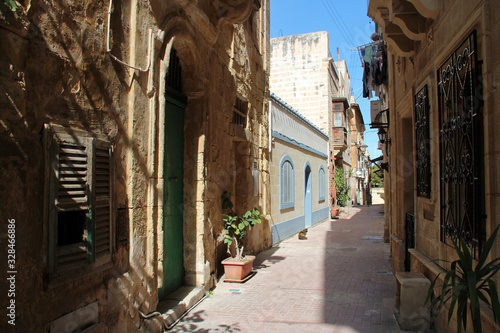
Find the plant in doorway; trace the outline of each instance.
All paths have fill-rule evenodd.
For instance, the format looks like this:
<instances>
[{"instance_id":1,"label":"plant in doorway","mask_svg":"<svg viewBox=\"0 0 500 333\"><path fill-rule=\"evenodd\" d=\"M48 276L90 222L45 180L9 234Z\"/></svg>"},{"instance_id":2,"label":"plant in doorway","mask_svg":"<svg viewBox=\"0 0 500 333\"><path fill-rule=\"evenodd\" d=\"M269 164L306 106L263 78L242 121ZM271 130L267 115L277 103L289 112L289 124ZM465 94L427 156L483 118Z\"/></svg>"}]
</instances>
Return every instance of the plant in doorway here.
<instances>
[{"instance_id":1,"label":"plant in doorway","mask_svg":"<svg viewBox=\"0 0 500 333\"><path fill-rule=\"evenodd\" d=\"M222 194L222 209L227 212L223 217L225 231L224 242L227 246L227 252L231 257L224 260L222 263L225 269L226 279L237 280L241 280L251 273L254 256L244 256L245 239L248 231L257 224L260 224L264 216L256 207L252 210L246 211L243 215L239 216L233 211L233 204L230 198L231 194L226 191Z\"/></svg>"}]
</instances>

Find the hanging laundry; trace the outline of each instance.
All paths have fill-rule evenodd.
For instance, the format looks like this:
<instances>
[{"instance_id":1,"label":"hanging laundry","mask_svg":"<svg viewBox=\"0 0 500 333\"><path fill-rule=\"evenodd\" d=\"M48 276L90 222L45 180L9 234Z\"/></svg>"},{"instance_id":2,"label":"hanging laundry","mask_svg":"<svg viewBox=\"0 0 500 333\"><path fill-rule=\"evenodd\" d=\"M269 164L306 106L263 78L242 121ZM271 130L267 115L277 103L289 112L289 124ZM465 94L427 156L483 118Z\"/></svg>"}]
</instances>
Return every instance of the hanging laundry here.
<instances>
[{"instance_id":1,"label":"hanging laundry","mask_svg":"<svg viewBox=\"0 0 500 333\"><path fill-rule=\"evenodd\" d=\"M365 61L363 64L364 69L363 74L363 97L366 98L371 98L372 96L371 97L370 80L371 82L370 73L370 65L369 63Z\"/></svg>"},{"instance_id":2,"label":"hanging laundry","mask_svg":"<svg viewBox=\"0 0 500 333\"><path fill-rule=\"evenodd\" d=\"M364 58L365 62L370 63L374 55L375 54L373 50L373 46L371 45L367 45L364 50L365 51Z\"/></svg>"},{"instance_id":3,"label":"hanging laundry","mask_svg":"<svg viewBox=\"0 0 500 333\"><path fill-rule=\"evenodd\" d=\"M382 62L380 58L375 58L372 60L372 64L371 66L372 70L372 74L374 85L374 86L378 86L382 84L382 75L381 70Z\"/></svg>"},{"instance_id":4,"label":"hanging laundry","mask_svg":"<svg viewBox=\"0 0 500 333\"><path fill-rule=\"evenodd\" d=\"M388 85L388 77L387 64L388 66L387 58L387 54L385 48L386 47L382 47L382 63L381 68L382 84Z\"/></svg>"}]
</instances>

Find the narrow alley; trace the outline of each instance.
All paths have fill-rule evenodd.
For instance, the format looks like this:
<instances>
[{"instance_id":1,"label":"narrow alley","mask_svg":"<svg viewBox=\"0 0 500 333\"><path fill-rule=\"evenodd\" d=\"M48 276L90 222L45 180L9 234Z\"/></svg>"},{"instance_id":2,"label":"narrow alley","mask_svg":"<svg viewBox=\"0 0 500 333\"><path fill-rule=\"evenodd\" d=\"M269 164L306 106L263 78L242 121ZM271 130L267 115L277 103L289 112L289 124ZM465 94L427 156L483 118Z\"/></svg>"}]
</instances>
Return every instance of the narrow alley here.
<instances>
[{"instance_id":1,"label":"narrow alley","mask_svg":"<svg viewBox=\"0 0 500 333\"><path fill-rule=\"evenodd\" d=\"M294 236L259 254L254 264L257 274L245 283L239 284L219 282L217 288L174 327L171 332L375 332L400 332L393 315L394 309L395 283L389 260L389 245L383 243L383 204L367 207L351 208L351 214L344 219L330 220L308 229L307 240L300 240Z\"/></svg>"}]
</instances>

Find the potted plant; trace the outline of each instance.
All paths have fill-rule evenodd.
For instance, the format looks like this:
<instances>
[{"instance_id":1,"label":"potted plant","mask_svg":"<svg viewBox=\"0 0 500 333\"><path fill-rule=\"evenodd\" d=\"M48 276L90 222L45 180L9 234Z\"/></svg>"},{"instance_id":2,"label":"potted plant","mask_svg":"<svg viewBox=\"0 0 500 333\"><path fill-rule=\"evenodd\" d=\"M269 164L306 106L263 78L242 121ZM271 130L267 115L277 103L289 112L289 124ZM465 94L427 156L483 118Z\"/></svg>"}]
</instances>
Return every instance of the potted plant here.
<instances>
[{"instance_id":1,"label":"potted plant","mask_svg":"<svg viewBox=\"0 0 500 333\"><path fill-rule=\"evenodd\" d=\"M500 258L496 258L490 262L486 264L486 260L490 252L500 226L498 226L486 242L479 259L474 267L474 258L466 243L461 236L458 241L453 239L453 247L459 259L450 263L450 268L445 270L436 276L429 289L425 303L429 302L439 277L441 274L445 274L442 286L439 287L441 291L440 295L431 301L431 306L438 306L435 315L436 317L442 309L445 303L451 301L448 313L448 322L450 322L456 307L457 325L457 332L461 333L462 325L466 331L469 309L474 333L482 332L481 321L480 300L484 301L492 309L495 322L500 324L500 303L496 284L492 278L500 270ZM437 260L438 261L449 262L445 260Z\"/></svg>"},{"instance_id":2,"label":"potted plant","mask_svg":"<svg viewBox=\"0 0 500 333\"><path fill-rule=\"evenodd\" d=\"M224 260L222 262L227 280L241 281L251 273L255 256L244 256L244 252L245 238L249 230L254 226L261 223L263 216L257 208L245 212L243 215L239 216L233 211L233 204L230 199L230 194L226 190L222 196L222 207L224 211L229 211L223 218L225 229L224 243L227 243L227 252L231 257Z\"/></svg>"}]
</instances>

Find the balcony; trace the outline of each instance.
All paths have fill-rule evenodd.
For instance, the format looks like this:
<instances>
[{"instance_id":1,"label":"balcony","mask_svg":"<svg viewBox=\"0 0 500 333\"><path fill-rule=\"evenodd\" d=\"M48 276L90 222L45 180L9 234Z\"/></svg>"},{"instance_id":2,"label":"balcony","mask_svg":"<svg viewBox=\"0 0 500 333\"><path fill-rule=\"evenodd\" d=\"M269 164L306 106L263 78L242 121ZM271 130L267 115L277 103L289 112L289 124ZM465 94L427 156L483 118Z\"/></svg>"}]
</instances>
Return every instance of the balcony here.
<instances>
[{"instance_id":1,"label":"balcony","mask_svg":"<svg viewBox=\"0 0 500 333\"><path fill-rule=\"evenodd\" d=\"M442 0L369 0L368 5L368 16L372 18L379 26L383 28L386 42L393 48L398 55L405 56L411 56L415 49L415 43L433 39L432 32L428 32L426 28L429 26L429 22L437 18L440 9L442 5Z\"/></svg>"},{"instance_id":2,"label":"balcony","mask_svg":"<svg viewBox=\"0 0 500 333\"><path fill-rule=\"evenodd\" d=\"M335 125L332 129L332 135L331 142L334 150L337 151L342 151L348 148L348 132L346 128L342 126L343 127L335 127Z\"/></svg>"}]
</instances>

